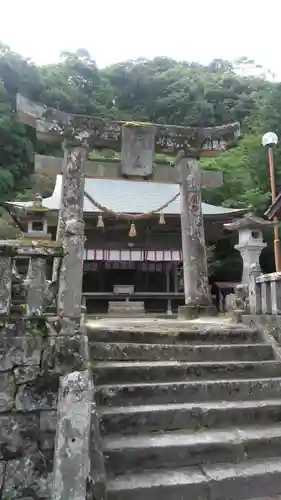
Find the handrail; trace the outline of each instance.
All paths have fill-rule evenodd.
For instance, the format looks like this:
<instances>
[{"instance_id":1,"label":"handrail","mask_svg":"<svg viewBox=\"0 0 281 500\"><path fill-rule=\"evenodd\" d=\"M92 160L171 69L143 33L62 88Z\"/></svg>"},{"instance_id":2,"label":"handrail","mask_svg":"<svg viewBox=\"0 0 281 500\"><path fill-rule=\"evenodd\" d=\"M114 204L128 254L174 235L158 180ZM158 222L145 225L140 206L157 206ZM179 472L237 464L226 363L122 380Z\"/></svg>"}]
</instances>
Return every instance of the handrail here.
<instances>
[{"instance_id":1,"label":"handrail","mask_svg":"<svg viewBox=\"0 0 281 500\"><path fill-rule=\"evenodd\" d=\"M257 270L253 270L250 280L249 287L249 308L251 314L263 314L276 315L281 314L281 272L277 272L266 274L262 274Z\"/></svg>"}]
</instances>

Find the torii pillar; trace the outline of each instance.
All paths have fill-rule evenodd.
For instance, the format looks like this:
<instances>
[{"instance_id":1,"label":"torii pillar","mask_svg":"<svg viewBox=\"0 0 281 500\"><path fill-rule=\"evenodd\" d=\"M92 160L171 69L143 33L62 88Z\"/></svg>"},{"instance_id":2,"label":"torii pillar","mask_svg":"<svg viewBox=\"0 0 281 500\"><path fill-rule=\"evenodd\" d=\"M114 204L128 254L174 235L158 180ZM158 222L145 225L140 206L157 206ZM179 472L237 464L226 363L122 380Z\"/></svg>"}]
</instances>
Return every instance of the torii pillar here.
<instances>
[{"instance_id":1,"label":"torii pillar","mask_svg":"<svg viewBox=\"0 0 281 500\"><path fill-rule=\"evenodd\" d=\"M202 313L209 314L213 311L208 283L207 264L201 201L201 187L213 187L221 184L221 175L217 172L205 172L200 169L200 156L213 156L226 150L240 135L239 123L209 128L198 128L142 123L128 123L117 121L108 121L97 118L70 114L36 104L19 95L17 95L17 109L20 120L35 127L37 131L37 136L42 140L63 142L65 153L64 164L55 173L63 173L62 198L58 226L57 238L69 248L64 257L60 277L60 288L58 300L59 310L63 311L65 315L77 317L81 310L84 234L83 222L84 174L89 175L88 169L93 170L93 164L89 167L87 160L88 151L94 148L109 148L121 152L121 162L110 175L99 170L91 173L93 177L152 179L158 181L180 184L182 242L185 300L185 306L179 308L179 316L187 319L197 316ZM177 168L165 173L162 165L158 167L154 164L155 152L177 155ZM73 284L75 284L75 297L73 297Z\"/></svg>"},{"instance_id":2,"label":"torii pillar","mask_svg":"<svg viewBox=\"0 0 281 500\"><path fill-rule=\"evenodd\" d=\"M196 317L201 313L206 315L215 313L215 309L212 305L210 290L208 280L208 276L206 250L201 198L201 173L200 164L197 158L187 157L182 156L178 164L180 180L180 199L181 221L182 248L183 260L183 270L185 305L178 308L179 318L186 319L190 319Z\"/></svg>"}]
</instances>

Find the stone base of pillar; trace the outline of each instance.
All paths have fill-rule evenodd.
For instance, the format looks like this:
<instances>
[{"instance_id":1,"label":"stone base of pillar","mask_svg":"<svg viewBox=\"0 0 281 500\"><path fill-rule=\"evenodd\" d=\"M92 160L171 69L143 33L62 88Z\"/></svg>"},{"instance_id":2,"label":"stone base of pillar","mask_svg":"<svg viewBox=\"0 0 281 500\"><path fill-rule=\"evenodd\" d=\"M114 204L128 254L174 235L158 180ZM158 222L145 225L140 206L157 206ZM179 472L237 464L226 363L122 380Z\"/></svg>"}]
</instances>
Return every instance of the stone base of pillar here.
<instances>
[{"instance_id":1,"label":"stone base of pillar","mask_svg":"<svg viewBox=\"0 0 281 500\"><path fill-rule=\"evenodd\" d=\"M178 309L178 319L183 320L188 320L195 319L201 316L214 316L218 313L217 312L216 308L211 304L208 304L204 305L187 305L179 306Z\"/></svg>"}]
</instances>

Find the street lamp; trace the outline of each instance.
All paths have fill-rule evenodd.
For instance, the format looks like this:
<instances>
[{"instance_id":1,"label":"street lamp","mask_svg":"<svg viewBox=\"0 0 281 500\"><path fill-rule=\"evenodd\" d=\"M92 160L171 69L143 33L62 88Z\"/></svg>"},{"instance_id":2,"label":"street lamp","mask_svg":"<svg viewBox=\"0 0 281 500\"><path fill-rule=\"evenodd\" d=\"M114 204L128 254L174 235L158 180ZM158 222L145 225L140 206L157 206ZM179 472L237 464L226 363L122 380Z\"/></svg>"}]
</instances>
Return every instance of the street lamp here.
<instances>
[{"instance_id":1,"label":"street lamp","mask_svg":"<svg viewBox=\"0 0 281 500\"><path fill-rule=\"evenodd\" d=\"M268 156L270 179L271 189L272 203L275 201L276 197L275 174L274 171L274 165L273 148L277 145L278 141L278 136L273 132L269 132L264 134L262 138L262 144L268 151ZM281 265L280 244L278 226L278 221L277 217L274 217L274 245L275 265L276 271L279 272L281 271Z\"/></svg>"}]
</instances>

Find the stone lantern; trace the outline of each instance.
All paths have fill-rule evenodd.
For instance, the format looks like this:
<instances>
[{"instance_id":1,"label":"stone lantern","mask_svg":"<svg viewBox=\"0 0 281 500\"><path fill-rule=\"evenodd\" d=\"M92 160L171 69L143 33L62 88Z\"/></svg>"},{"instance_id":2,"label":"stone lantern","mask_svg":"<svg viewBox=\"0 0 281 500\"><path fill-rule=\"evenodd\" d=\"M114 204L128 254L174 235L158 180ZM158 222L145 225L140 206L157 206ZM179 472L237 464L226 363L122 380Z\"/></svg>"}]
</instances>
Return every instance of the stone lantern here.
<instances>
[{"instance_id":1,"label":"stone lantern","mask_svg":"<svg viewBox=\"0 0 281 500\"><path fill-rule=\"evenodd\" d=\"M243 271L241 283L244 284L248 284L250 275L251 267L254 264L259 266L259 261L262 250L268 245L263 240L263 230L274 225L271 221L267 221L257 216L253 212L249 212L241 218L229 223L224 224L225 228L231 231L238 231L239 241L235 248L240 252L243 262Z\"/></svg>"},{"instance_id":2,"label":"stone lantern","mask_svg":"<svg viewBox=\"0 0 281 500\"><path fill-rule=\"evenodd\" d=\"M48 209L42 205L42 195L36 194L32 206L27 208L25 217L27 224L27 232L24 233L24 237L33 240L50 240L52 235L48 233Z\"/></svg>"}]
</instances>

